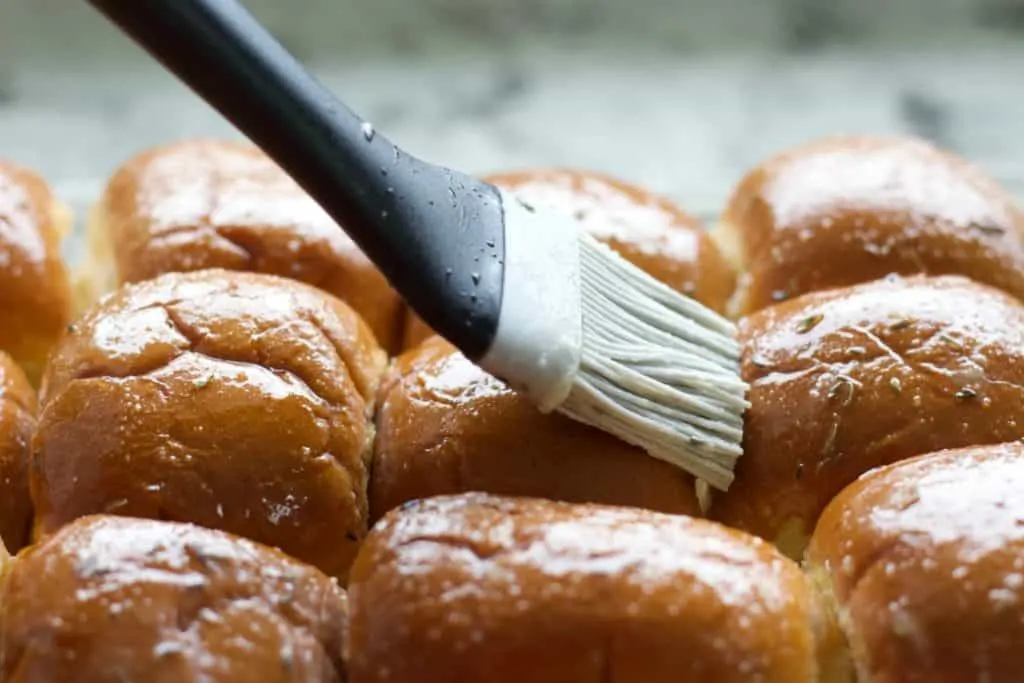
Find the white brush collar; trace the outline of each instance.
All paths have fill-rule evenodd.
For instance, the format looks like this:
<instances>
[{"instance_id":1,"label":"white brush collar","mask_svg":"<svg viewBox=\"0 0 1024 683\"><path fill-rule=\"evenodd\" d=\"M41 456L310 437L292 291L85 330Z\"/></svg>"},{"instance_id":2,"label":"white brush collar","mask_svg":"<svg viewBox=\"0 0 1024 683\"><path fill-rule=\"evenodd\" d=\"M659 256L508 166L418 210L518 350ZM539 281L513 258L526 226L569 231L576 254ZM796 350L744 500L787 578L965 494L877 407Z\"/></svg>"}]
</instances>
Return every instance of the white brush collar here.
<instances>
[{"instance_id":1,"label":"white brush collar","mask_svg":"<svg viewBox=\"0 0 1024 683\"><path fill-rule=\"evenodd\" d=\"M505 248L504 281L497 333L491 347L480 363L481 367L525 393L538 408L548 413L560 406L570 394L581 361L582 330L580 250L578 230L549 211L537 211L508 192L501 191L505 216L504 233Z\"/></svg>"},{"instance_id":2,"label":"white brush collar","mask_svg":"<svg viewBox=\"0 0 1024 683\"><path fill-rule=\"evenodd\" d=\"M651 456L676 465L716 489L726 490L733 480L736 461L742 455L743 416L750 403L746 399L747 386L739 371L740 349L733 324L701 304L665 286L552 211L536 211L504 192L506 259L501 308L496 339L479 365L524 393L541 411L558 411L575 420L597 427L645 450Z\"/></svg>"}]
</instances>

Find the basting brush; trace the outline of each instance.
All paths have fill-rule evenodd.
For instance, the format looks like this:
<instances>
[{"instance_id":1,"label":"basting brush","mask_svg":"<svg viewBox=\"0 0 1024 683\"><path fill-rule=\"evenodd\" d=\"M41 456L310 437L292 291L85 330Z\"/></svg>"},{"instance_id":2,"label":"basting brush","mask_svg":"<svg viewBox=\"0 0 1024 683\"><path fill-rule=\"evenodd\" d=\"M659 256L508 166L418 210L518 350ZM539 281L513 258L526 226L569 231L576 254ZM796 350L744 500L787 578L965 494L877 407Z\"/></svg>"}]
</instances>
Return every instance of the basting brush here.
<instances>
[{"instance_id":1,"label":"basting brush","mask_svg":"<svg viewBox=\"0 0 1024 683\"><path fill-rule=\"evenodd\" d=\"M729 487L740 452L747 386L739 374L739 347L732 322L660 283L569 223L469 175L420 160L393 144L328 91L236 0L89 0L98 9L251 139L301 185L348 233L422 319L484 369L528 396L541 410L558 412L607 432L685 470L717 489Z\"/></svg>"}]
</instances>

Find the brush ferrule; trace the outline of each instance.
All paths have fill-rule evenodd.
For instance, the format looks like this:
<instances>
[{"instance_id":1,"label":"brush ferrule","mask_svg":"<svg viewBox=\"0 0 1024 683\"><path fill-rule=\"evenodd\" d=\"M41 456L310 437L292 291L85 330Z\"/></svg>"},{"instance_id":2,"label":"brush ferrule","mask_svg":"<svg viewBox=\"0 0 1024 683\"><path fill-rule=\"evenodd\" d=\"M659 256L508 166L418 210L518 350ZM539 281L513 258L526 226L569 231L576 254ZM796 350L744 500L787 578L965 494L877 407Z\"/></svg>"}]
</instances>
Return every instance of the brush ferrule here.
<instances>
[{"instance_id":1,"label":"brush ferrule","mask_svg":"<svg viewBox=\"0 0 1024 683\"><path fill-rule=\"evenodd\" d=\"M582 324L579 232L566 220L525 204L509 193L501 191L504 213L505 268L501 304L497 332L493 344L479 363L482 367L524 393L543 411L548 412L558 408L571 392L581 358Z\"/></svg>"}]
</instances>

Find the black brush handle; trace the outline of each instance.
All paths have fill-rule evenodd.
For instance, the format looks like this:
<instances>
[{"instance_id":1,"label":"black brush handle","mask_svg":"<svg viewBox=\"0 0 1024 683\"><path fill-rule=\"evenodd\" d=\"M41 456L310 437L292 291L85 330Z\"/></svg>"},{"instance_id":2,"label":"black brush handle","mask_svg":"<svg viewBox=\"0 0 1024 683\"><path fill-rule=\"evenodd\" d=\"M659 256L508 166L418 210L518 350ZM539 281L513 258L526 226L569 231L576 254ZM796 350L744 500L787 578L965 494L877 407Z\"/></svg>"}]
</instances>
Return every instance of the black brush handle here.
<instances>
[{"instance_id":1,"label":"black brush handle","mask_svg":"<svg viewBox=\"0 0 1024 683\"><path fill-rule=\"evenodd\" d=\"M503 213L500 196L492 186L458 172L432 165L409 155L369 127L310 74L237 0L88 0L266 152L342 226L423 320L476 361L487 351L495 335L501 303L504 264Z\"/></svg>"}]
</instances>

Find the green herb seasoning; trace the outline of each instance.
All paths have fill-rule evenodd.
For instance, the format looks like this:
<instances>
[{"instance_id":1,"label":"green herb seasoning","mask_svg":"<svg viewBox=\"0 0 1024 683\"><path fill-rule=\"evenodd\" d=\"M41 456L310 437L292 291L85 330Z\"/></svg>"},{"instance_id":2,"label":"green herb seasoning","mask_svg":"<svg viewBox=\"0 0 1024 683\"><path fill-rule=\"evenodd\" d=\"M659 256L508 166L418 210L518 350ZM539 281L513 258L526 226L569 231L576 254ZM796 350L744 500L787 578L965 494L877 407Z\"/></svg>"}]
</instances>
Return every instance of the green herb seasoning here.
<instances>
[{"instance_id":1,"label":"green herb seasoning","mask_svg":"<svg viewBox=\"0 0 1024 683\"><path fill-rule=\"evenodd\" d=\"M839 375L837 380L829 389L827 396L830 400L838 400L842 407L849 405L853 399L857 383L854 379L845 375Z\"/></svg>"},{"instance_id":2,"label":"green herb seasoning","mask_svg":"<svg viewBox=\"0 0 1024 683\"><path fill-rule=\"evenodd\" d=\"M951 336L946 332L943 332L938 335L939 340L940 339L955 350L959 352L963 352L964 348L962 344L956 339Z\"/></svg>"},{"instance_id":3,"label":"green herb seasoning","mask_svg":"<svg viewBox=\"0 0 1024 683\"><path fill-rule=\"evenodd\" d=\"M969 401L977 397L977 391L969 387L965 387L958 390L955 394L955 398L960 401Z\"/></svg>"},{"instance_id":4,"label":"green herb seasoning","mask_svg":"<svg viewBox=\"0 0 1024 683\"><path fill-rule=\"evenodd\" d=\"M985 234L998 236L1005 234L1006 230L1002 227L991 223L975 223L970 226L976 230Z\"/></svg>"},{"instance_id":5,"label":"green herb seasoning","mask_svg":"<svg viewBox=\"0 0 1024 683\"><path fill-rule=\"evenodd\" d=\"M808 316L800 321L797 326L797 332L801 334L807 333L814 329L823 319L823 315L819 313Z\"/></svg>"}]
</instances>

